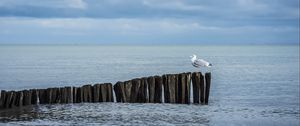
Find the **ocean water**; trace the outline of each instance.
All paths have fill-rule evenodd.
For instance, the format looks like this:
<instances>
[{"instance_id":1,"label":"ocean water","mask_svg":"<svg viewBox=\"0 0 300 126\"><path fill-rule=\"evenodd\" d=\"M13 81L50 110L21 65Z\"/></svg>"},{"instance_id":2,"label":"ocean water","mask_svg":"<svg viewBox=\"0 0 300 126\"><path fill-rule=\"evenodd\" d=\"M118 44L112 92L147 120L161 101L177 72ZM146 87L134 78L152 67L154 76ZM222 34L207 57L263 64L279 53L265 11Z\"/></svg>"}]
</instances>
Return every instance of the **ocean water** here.
<instances>
[{"instance_id":1,"label":"ocean water","mask_svg":"<svg viewBox=\"0 0 300 126\"><path fill-rule=\"evenodd\" d=\"M209 61L214 65L211 69L201 68L202 72L210 71L212 75L211 95L209 105L159 104L96 103L87 103L58 105L45 105L31 106L10 110L0 110L0 125L114 125L231 125L235 126L252 125L279 125L295 126L300 125L300 108L299 60L299 45L292 45L226 46L203 45L191 46L111 46L89 45L44 45L40 46L36 45L0 45L0 90L19 90L33 88L43 88L63 86L80 86L86 84L91 84L109 82L114 83L118 81L123 81L138 77L142 77L156 75L161 75L169 73L191 72L200 70L192 67L189 56L195 53L199 57Z\"/></svg>"}]
</instances>

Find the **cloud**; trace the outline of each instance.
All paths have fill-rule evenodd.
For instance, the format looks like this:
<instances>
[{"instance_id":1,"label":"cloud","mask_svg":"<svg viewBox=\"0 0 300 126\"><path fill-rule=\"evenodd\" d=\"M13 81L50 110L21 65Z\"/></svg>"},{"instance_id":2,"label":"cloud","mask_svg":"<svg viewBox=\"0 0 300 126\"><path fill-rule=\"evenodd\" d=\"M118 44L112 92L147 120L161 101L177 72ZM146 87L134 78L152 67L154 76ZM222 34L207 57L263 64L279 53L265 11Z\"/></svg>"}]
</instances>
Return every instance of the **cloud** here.
<instances>
[{"instance_id":1,"label":"cloud","mask_svg":"<svg viewBox=\"0 0 300 126\"><path fill-rule=\"evenodd\" d=\"M116 42L127 43L138 42L142 43L155 42L172 42L179 43L186 42L195 43L208 42L212 43L227 42L237 42L235 41L251 42L255 39L255 43L267 42L271 41L276 43L281 41L288 36L293 38L287 38L288 42L296 38L299 31L297 28L290 26L276 26L278 27L270 26L239 26L231 27L223 26L205 25L193 20L175 19L151 19L153 20L124 18L120 19L103 19L81 18L72 19L68 18L43 19L31 18L0 18L0 36L1 34L0 42L3 42L11 40L10 36L16 36L21 40L46 42L62 42L66 41L71 42L77 42L81 43L86 42L95 43Z\"/></svg>"},{"instance_id":2,"label":"cloud","mask_svg":"<svg viewBox=\"0 0 300 126\"><path fill-rule=\"evenodd\" d=\"M161 2L156 0L151 1L147 0L143 0L143 5L144 5L150 8L160 9L173 10L191 11L199 11L208 9L207 7L199 5L194 5L183 3L183 1L175 0L171 2L169 1L165 1Z\"/></svg>"},{"instance_id":3,"label":"cloud","mask_svg":"<svg viewBox=\"0 0 300 126\"><path fill-rule=\"evenodd\" d=\"M75 8L84 9L88 6L87 5L83 0L65 0L66 2L69 6L70 7Z\"/></svg>"},{"instance_id":4,"label":"cloud","mask_svg":"<svg viewBox=\"0 0 300 126\"><path fill-rule=\"evenodd\" d=\"M46 0L2 0L0 3L0 16L13 16L45 18L51 17L60 18L80 17L95 18L159 18L163 17L172 18L212 18L214 19L229 18L233 19L238 18L255 18L259 19L263 17L266 18L277 18L281 19L281 17L290 18L299 18L299 5L297 0L240 0L213 1L197 0L184 1L180 0L171 0L173 1L165 0L100 0L102 1L94 0Z\"/></svg>"},{"instance_id":5,"label":"cloud","mask_svg":"<svg viewBox=\"0 0 300 126\"><path fill-rule=\"evenodd\" d=\"M188 41L192 43L210 42L217 43L221 41L230 42L236 41L262 43L263 42L288 42L299 43L299 1L295 0L216 0L212 1L204 0L188 0L190 1L177 0L75 0L0 0L0 43L10 42L31 41L70 41L94 42L101 41L105 42L116 41L125 41L129 43L132 41L140 41L140 43L169 41L169 43L176 42L184 42ZM42 38L51 38L51 40L45 40Z\"/></svg>"},{"instance_id":6,"label":"cloud","mask_svg":"<svg viewBox=\"0 0 300 126\"><path fill-rule=\"evenodd\" d=\"M30 9L30 7L38 7L46 9L49 8L63 8L68 9L73 8L82 9L86 8L87 4L82 0L47 0L49 1L42 0L44 1L38 0L4 0L0 2L0 7L13 9L11 11L16 8L19 7L26 9L26 8ZM31 12L34 13L34 12L35 11Z\"/></svg>"}]
</instances>

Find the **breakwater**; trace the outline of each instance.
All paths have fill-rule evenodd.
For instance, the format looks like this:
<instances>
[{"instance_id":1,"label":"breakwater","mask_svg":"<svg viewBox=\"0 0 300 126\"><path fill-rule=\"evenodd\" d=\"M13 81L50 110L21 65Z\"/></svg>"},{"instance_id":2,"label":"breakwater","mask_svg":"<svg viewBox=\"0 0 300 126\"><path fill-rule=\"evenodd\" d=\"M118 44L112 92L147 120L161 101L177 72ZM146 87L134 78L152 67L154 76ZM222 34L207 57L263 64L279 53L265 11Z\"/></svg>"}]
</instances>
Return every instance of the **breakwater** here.
<instances>
[{"instance_id":1,"label":"breakwater","mask_svg":"<svg viewBox=\"0 0 300 126\"><path fill-rule=\"evenodd\" d=\"M89 102L93 103L100 102L111 102L136 103L167 103L188 104L192 103L197 104L208 104L211 81L211 73L205 73L204 75L200 72L185 72L187 73L171 74L167 74L160 76L154 76L138 78L133 79L126 81L119 81L113 85L110 83L106 83L90 85L84 85L80 87L58 87L43 89L32 89L17 91L9 91L1 90L0 97L0 109L3 109L19 107L31 105L44 104L59 104L76 103ZM191 94L191 89L193 94L193 101L190 100Z\"/></svg>"}]
</instances>

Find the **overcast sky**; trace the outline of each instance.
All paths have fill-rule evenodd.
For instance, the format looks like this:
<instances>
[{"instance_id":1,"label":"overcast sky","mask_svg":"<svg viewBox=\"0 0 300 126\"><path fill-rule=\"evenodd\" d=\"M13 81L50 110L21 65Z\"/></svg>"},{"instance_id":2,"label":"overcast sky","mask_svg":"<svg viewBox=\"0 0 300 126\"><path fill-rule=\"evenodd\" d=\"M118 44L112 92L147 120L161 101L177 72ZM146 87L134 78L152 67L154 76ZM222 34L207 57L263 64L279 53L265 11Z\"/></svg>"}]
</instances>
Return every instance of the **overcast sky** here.
<instances>
[{"instance_id":1,"label":"overcast sky","mask_svg":"<svg viewBox=\"0 0 300 126\"><path fill-rule=\"evenodd\" d=\"M299 43L299 0L0 0L0 44L103 44L182 44L186 43L191 44L295 44Z\"/></svg>"}]
</instances>

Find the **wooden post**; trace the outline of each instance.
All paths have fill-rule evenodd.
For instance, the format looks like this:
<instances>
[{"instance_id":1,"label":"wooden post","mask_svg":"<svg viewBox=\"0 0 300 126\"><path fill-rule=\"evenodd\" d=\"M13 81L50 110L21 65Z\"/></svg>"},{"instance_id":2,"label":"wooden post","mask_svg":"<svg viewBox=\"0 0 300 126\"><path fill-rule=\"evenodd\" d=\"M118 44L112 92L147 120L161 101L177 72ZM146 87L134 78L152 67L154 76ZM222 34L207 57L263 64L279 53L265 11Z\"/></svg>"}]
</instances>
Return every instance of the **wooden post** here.
<instances>
[{"instance_id":1,"label":"wooden post","mask_svg":"<svg viewBox=\"0 0 300 126\"><path fill-rule=\"evenodd\" d=\"M130 95L131 97L131 92L132 82L130 79L129 81L125 81L125 90L126 98L126 102L131 102Z\"/></svg>"},{"instance_id":2,"label":"wooden post","mask_svg":"<svg viewBox=\"0 0 300 126\"><path fill-rule=\"evenodd\" d=\"M100 84L95 84L93 87L93 102L100 102L100 98L101 94L100 89Z\"/></svg>"},{"instance_id":3,"label":"wooden post","mask_svg":"<svg viewBox=\"0 0 300 126\"><path fill-rule=\"evenodd\" d=\"M65 88L65 92L66 102L64 103L73 103L71 102L72 100L72 87L65 87L64 90Z\"/></svg>"},{"instance_id":4,"label":"wooden post","mask_svg":"<svg viewBox=\"0 0 300 126\"><path fill-rule=\"evenodd\" d=\"M169 103L170 101L169 96L168 83L168 75L163 75L162 77L163 81L164 93L164 103Z\"/></svg>"},{"instance_id":5,"label":"wooden post","mask_svg":"<svg viewBox=\"0 0 300 126\"><path fill-rule=\"evenodd\" d=\"M162 103L162 90L163 80L161 76L154 76L155 80L155 92L154 96L155 94L154 99L154 103Z\"/></svg>"},{"instance_id":6,"label":"wooden post","mask_svg":"<svg viewBox=\"0 0 300 126\"><path fill-rule=\"evenodd\" d=\"M67 90L63 87L61 87L59 88L60 92L59 95L60 93L60 103L63 104L67 102L66 91Z\"/></svg>"},{"instance_id":7,"label":"wooden post","mask_svg":"<svg viewBox=\"0 0 300 126\"><path fill-rule=\"evenodd\" d=\"M209 99L209 95L211 82L211 73L205 73L205 80L206 84L205 93L205 104L208 104Z\"/></svg>"},{"instance_id":8,"label":"wooden post","mask_svg":"<svg viewBox=\"0 0 300 126\"><path fill-rule=\"evenodd\" d=\"M106 84L101 84L100 87L101 93L101 97L100 102L107 102L107 99L108 95L107 97L108 92Z\"/></svg>"},{"instance_id":9,"label":"wooden post","mask_svg":"<svg viewBox=\"0 0 300 126\"><path fill-rule=\"evenodd\" d=\"M46 103L45 99L46 99L45 95L46 97L46 89L38 89L38 94L39 104L44 104Z\"/></svg>"},{"instance_id":10,"label":"wooden post","mask_svg":"<svg viewBox=\"0 0 300 126\"><path fill-rule=\"evenodd\" d=\"M128 102L126 98L127 98L126 95L125 83L120 81L118 82L117 82L115 86L116 86L116 91L115 91L117 102L124 102L122 103Z\"/></svg>"},{"instance_id":11,"label":"wooden post","mask_svg":"<svg viewBox=\"0 0 300 126\"><path fill-rule=\"evenodd\" d=\"M76 94L76 103L80 103L83 102L83 92L82 87L77 87L79 88L75 88L77 89Z\"/></svg>"},{"instance_id":12,"label":"wooden post","mask_svg":"<svg viewBox=\"0 0 300 126\"><path fill-rule=\"evenodd\" d=\"M179 103L184 104L186 99L185 100L186 96L185 98L186 91L187 85L186 87L185 73L181 73L180 75L179 73L178 80L178 99L177 103Z\"/></svg>"},{"instance_id":13,"label":"wooden post","mask_svg":"<svg viewBox=\"0 0 300 126\"><path fill-rule=\"evenodd\" d=\"M52 98L51 100L52 96L53 88L47 88L46 91L46 100L45 98L46 104L50 104L52 100Z\"/></svg>"},{"instance_id":14,"label":"wooden post","mask_svg":"<svg viewBox=\"0 0 300 126\"><path fill-rule=\"evenodd\" d=\"M186 83L185 81L186 85L185 102L186 104L190 104L190 89L191 85L190 87L191 83L191 73L185 73L185 79Z\"/></svg>"},{"instance_id":15,"label":"wooden post","mask_svg":"<svg viewBox=\"0 0 300 126\"><path fill-rule=\"evenodd\" d=\"M121 102L121 95L122 95L120 91L120 83L122 82L117 82L113 87L114 93L115 91L116 102Z\"/></svg>"},{"instance_id":16,"label":"wooden post","mask_svg":"<svg viewBox=\"0 0 300 126\"><path fill-rule=\"evenodd\" d=\"M126 92L125 83L123 82L119 82L119 90L120 94L119 92L121 99L121 101L124 102L122 103L127 102L126 96Z\"/></svg>"},{"instance_id":17,"label":"wooden post","mask_svg":"<svg viewBox=\"0 0 300 126\"><path fill-rule=\"evenodd\" d=\"M5 108L11 108L11 105L13 101L13 97L14 91L9 91L6 93L5 104Z\"/></svg>"},{"instance_id":18,"label":"wooden post","mask_svg":"<svg viewBox=\"0 0 300 126\"><path fill-rule=\"evenodd\" d=\"M31 99L31 103L32 105L36 105L38 100L38 91L35 89L30 89L31 94L32 98Z\"/></svg>"},{"instance_id":19,"label":"wooden post","mask_svg":"<svg viewBox=\"0 0 300 126\"><path fill-rule=\"evenodd\" d=\"M165 75L163 76L164 88L165 103L176 103L176 92L177 92L176 90L177 78L175 74L167 74L169 75Z\"/></svg>"},{"instance_id":20,"label":"wooden post","mask_svg":"<svg viewBox=\"0 0 300 126\"><path fill-rule=\"evenodd\" d=\"M72 91L73 89L72 95L73 93L73 103L77 103L77 87L73 87L73 88Z\"/></svg>"},{"instance_id":21,"label":"wooden post","mask_svg":"<svg viewBox=\"0 0 300 126\"><path fill-rule=\"evenodd\" d=\"M5 90L1 90L1 94L0 103L0 109L1 109L5 108L5 104L6 96L7 92Z\"/></svg>"},{"instance_id":22,"label":"wooden post","mask_svg":"<svg viewBox=\"0 0 300 126\"><path fill-rule=\"evenodd\" d=\"M16 103L18 98L17 97L17 93L19 92L12 91L14 92L12 98L9 108L13 108L16 107Z\"/></svg>"},{"instance_id":23,"label":"wooden post","mask_svg":"<svg viewBox=\"0 0 300 126\"><path fill-rule=\"evenodd\" d=\"M200 91L200 101L202 105L204 102L204 93L205 95L204 86L204 77L200 71L200 81L199 85Z\"/></svg>"},{"instance_id":24,"label":"wooden post","mask_svg":"<svg viewBox=\"0 0 300 126\"><path fill-rule=\"evenodd\" d=\"M144 91L145 94L144 94L146 98L145 101L145 103L149 103L149 87L148 80L147 79L149 78L145 77L143 79L144 85L144 89L145 93Z\"/></svg>"},{"instance_id":25,"label":"wooden post","mask_svg":"<svg viewBox=\"0 0 300 126\"><path fill-rule=\"evenodd\" d=\"M131 104L132 103L136 103L137 102L138 94L140 87L140 83L141 85L140 80L141 79L133 79L132 82L131 92L130 99Z\"/></svg>"},{"instance_id":26,"label":"wooden post","mask_svg":"<svg viewBox=\"0 0 300 126\"><path fill-rule=\"evenodd\" d=\"M23 92L21 91L16 92L17 95L16 96L15 102L15 106L19 107L23 106Z\"/></svg>"},{"instance_id":27,"label":"wooden post","mask_svg":"<svg viewBox=\"0 0 300 126\"><path fill-rule=\"evenodd\" d=\"M192 75L193 90L193 98L194 104L199 104L199 100L200 90L200 73L198 72L194 72Z\"/></svg>"},{"instance_id":28,"label":"wooden post","mask_svg":"<svg viewBox=\"0 0 300 126\"><path fill-rule=\"evenodd\" d=\"M24 90L23 93L23 104L24 106L31 105L31 100L32 96L30 91L28 90Z\"/></svg>"},{"instance_id":29,"label":"wooden post","mask_svg":"<svg viewBox=\"0 0 300 126\"><path fill-rule=\"evenodd\" d=\"M173 74L169 76L168 81L170 96L170 103L176 103L176 94L177 96L176 92L178 92L176 90L177 78L175 74Z\"/></svg>"},{"instance_id":30,"label":"wooden post","mask_svg":"<svg viewBox=\"0 0 300 126\"><path fill-rule=\"evenodd\" d=\"M49 103L52 104L61 102L57 100L60 99L60 95L59 88L51 88L47 90L49 91L48 92L50 96L49 95L50 99L49 97Z\"/></svg>"},{"instance_id":31,"label":"wooden post","mask_svg":"<svg viewBox=\"0 0 300 126\"><path fill-rule=\"evenodd\" d=\"M179 74L174 74L175 78L175 84L174 82L175 86L175 103L179 103L179 97L178 99L179 95L178 90L180 89L178 88L179 82Z\"/></svg>"},{"instance_id":32,"label":"wooden post","mask_svg":"<svg viewBox=\"0 0 300 126\"><path fill-rule=\"evenodd\" d=\"M122 103L127 102L126 97L125 83L120 81L118 81L114 86L114 92L115 90L116 98L117 102L124 102Z\"/></svg>"},{"instance_id":33,"label":"wooden post","mask_svg":"<svg viewBox=\"0 0 300 126\"><path fill-rule=\"evenodd\" d=\"M146 96L147 96L145 92L146 92L145 87L145 81L143 81L147 79L145 78L140 78L139 80L138 78L139 84L139 85L137 93L137 99L136 97L137 101L135 102L140 103L145 103L146 101Z\"/></svg>"},{"instance_id":34,"label":"wooden post","mask_svg":"<svg viewBox=\"0 0 300 126\"><path fill-rule=\"evenodd\" d=\"M107 102L114 102L113 96L113 92L112 85L111 83L106 83L107 88L108 92L107 96L108 94L108 98Z\"/></svg>"},{"instance_id":35,"label":"wooden post","mask_svg":"<svg viewBox=\"0 0 300 126\"><path fill-rule=\"evenodd\" d=\"M152 77L148 77L147 79L149 94L148 92L149 96L149 103L155 103L155 78L151 76Z\"/></svg>"},{"instance_id":36,"label":"wooden post","mask_svg":"<svg viewBox=\"0 0 300 126\"><path fill-rule=\"evenodd\" d=\"M85 85L81 88L83 89L83 102L92 102L92 86L90 85Z\"/></svg>"}]
</instances>

